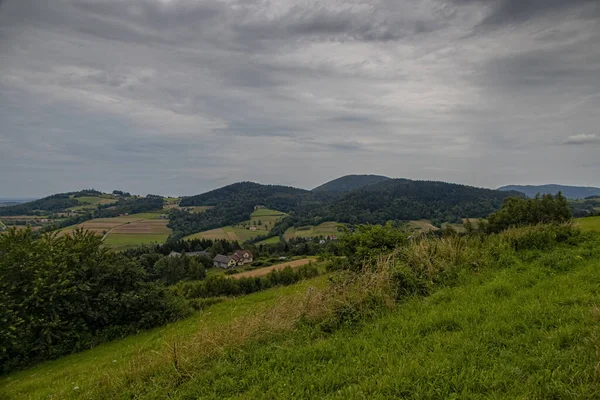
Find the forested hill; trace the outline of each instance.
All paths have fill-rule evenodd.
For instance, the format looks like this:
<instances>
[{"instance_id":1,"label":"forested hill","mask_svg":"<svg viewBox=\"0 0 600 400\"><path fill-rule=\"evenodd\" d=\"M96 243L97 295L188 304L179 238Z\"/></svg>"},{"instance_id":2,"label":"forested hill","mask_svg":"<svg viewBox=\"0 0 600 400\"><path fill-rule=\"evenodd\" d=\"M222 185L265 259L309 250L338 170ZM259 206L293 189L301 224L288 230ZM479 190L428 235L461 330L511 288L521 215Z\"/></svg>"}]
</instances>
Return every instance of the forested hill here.
<instances>
[{"instance_id":1,"label":"forested hill","mask_svg":"<svg viewBox=\"0 0 600 400\"><path fill-rule=\"evenodd\" d=\"M264 185L252 182L241 182L233 184L202 194L182 198L180 206L184 207L189 206L213 206L216 208L221 207L225 204L236 204L238 208L242 208L249 213L257 205L263 205L268 208L274 209L285 212L293 211L304 205L311 203L314 199L313 194L309 191L288 186L270 185Z\"/></svg>"},{"instance_id":2,"label":"forested hill","mask_svg":"<svg viewBox=\"0 0 600 400\"><path fill-rule=\"evenodd\" d=\"M510 192L479 188L450 183L430 181L415 181L403 179L391 179L351 192L327 207L323 214L325 218L347 223L383 223L390 220L407 220L430 219L436 221L458 221L462 218L469 217L484 217L500 208L505 198L524 195L517 192Z\"/></svg>"},{"instance_id":3,"label":"forested hill","mask_svg":"<svg viewBox=\"0 0 600 400\"><path fill-rule=\"evenodd\" d=\"M56 194L36 200L15 205L8 206L0 208L0 215L4 216L23 215L32 215L48 212L56 212L82 204L75 198L78 196L94 196L102 193L92 189L76 192L61 193Z\"/></svg>"},{"instance_id":4,"label":"forested hill","mask_svg":"<svg viewBox=\"0 0 600 400\"><path fill-rule=\"evenodd\" d=\"M524 197L521 193L478 188L445 182L415 181L404 179L387 179L378 183L368 185L348 193L314 192L284 186L264 185L248 182L237 183L203 194L182 199L180 206L213 206L203 213L190 213L183 210L172 210L169 227L174 230L176 238L202 231L238 223L247 220L256 205L263 205L268 208L293 214L295 223L310 223L320 220L329 220L352 223L366 223L377 224L389 221L400 221L426 219L442 222L458 221L466 217L484 217L499 209L505 198L513 196Z\"/></svg>"},{"instance_id":5,"label":"forested hill","mask_svg":"<svg viewBox=\"0 0 600 400\"><path fill-rule=\"evenodd\" d=\"M347 175L328 182L317 187L312 190L314 192L350 192L357 189L391 179L388 177L377 175Z\"/></svg>"},{"instance_id":6,"label":"forested hill","mask_svg":"<svg viewBox=\"0 0 600 400\"><path fill-rule=\"evenodd\" d=\"M180 203L180 207L193 206L213 206L203 213L192 213L176 210L171 211L169 227L174 231L174 239L193 233L237 223L249 219L254 207L258 205L284 212L295 212L300 210L317 208L322 205L322 201L317 199L318 195L306 190L286 186L272 185L263 185L251 182L240 182L202 194L183 198Z\"/></svg>"},{"instance_id":7,"label":"forested hill","mask_svg":"<svg viewBox=\"0 0 600 400\"><path fill-rule=\"evenodd\" d=\"M549 184L545 185L510 185L501 187L497 190L508 191L517 191L522 193L531 198L535 197L538 194L556 194L560 191L567 199L581 199L592 196L600 196L600 188L595 187L570 186L553 184Z\"/></svg>"}]
</instances>

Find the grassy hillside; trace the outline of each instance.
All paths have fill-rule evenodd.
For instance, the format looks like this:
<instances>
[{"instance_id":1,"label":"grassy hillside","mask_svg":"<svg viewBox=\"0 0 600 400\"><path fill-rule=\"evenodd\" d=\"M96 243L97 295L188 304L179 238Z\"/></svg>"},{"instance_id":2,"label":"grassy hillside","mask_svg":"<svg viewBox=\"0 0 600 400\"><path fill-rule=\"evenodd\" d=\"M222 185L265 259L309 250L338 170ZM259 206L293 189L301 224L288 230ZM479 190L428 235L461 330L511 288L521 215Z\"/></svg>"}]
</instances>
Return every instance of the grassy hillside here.
<instances>
[{"instance_id":1,"label":"grassy hillside","mask_svg":"<svg viewBox=\"0 0 600 400\"><path fill-rule=\"evenodd\" d=\"M268 209L257 209L250 214L250 219L243 221L238 224L225 226L226 227L212 229L187 236L183 239L222 239L243 242L257 237L266 235L273 227L273 226L288 214L279 211ZM249 228L256 229L251 231Z\"/></svg>"},{"instance_id":2,"label":"grassy hillside","mask_svg":"<svg viewBox=\"0 0 600 400\"><path fill-rule=\"evenodd\" d=\"M322 223L316 226L309 225L301 227L295 228L293 227L286 230L284 236L286 240L299 237L308 237L331 236L331 235L338 236L342 236L344 233L344 224L340 224L336 222L330 222L332 221Z\"/></svg>"},{"instance_id":3,"label":"grassy hillside","mask_svg":"<svg viewBox=\"0 0 600 400\"><path fill-rule=\"evenodd\" d=\"M0 379L0 397L9 399L34 398L188 399L255 398L337 398L341 399L384 398L436 399L463 398L525 399L600 398L600 382L597 378L600 321L600 236L579 236L549 227L513 230L484 240L451 238L412 242L391 262L379 263L377 271L366 271L346 281L344 275L326 276L294 286L280 288L216 304L184 321L38 366ZM427 289L403 279L403 275L423 283ZM398 292L411 287L414 291Z\"/></svg>"},{"instance_id":4,"label":"grassy hillside","mask_svg":"<svg viewBox=\"0 0 600 400\"><path fill-rule=\"evenodd\" d=\"M587 232L600 232L600 216L594 216L596 217L592 217L580 218L576 220L582 231Z\"/></svg>"}]
</instances>

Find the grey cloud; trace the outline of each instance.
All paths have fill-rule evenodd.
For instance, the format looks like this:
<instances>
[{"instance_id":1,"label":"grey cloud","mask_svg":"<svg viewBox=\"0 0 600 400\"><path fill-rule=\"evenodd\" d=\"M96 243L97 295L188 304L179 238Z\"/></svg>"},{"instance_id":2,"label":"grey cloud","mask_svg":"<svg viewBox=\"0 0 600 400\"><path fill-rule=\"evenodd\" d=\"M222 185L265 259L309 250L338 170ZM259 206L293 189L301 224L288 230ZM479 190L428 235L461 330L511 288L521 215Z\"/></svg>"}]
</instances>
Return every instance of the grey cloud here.
<instances>
[{"instance_id":1,"label":"grey cloud","mask_svg":"<svg viewBox=\"0 0 600 400\"><path fill-rule=\"evenodd\" d=\"M600 8L597 0L450 0L455 4L461 5L466 4L480 4L489 7L490 10L478 26L481 27L497 27L508 24L517 24L538 17L543 17L550 14L563 12L567 10L576 10L585 7L591 7L580 17L592 17L600 15Z\"/></svg>"},{"instance_id":2,"label":"grey cloud","mask_svg":"<svg viewBox=\"0 0 600 400\"><path fill-rule=\"evenodd\" d=\"M564 144L571 145L582 145L595 144L600 143L600 135L594 134L579 134L573 135L568 137L564 142Z\"/></svg>"},{"instance_id":3,"label":"grey cloud","mask_svg":"<svg viewBox=\"0 0 600 400\"><path fill-rule=\"evenodd\" d=\"M594 160L596 149L597 110L600 105L600 33L595 17L597 1L429 0L302 0L226 1L150 0L128 1L96 0L7 0L0 10L0 187L22 196L93 186L107 191L117 187L138 193L193 194L242 179L314 187L327 178L350 173L372 173L421 179L439 179L492 187L516 181L526 169L529 180L554 180L599 186ZM547 166L547 159L561 159L561 167Z\"/></svg>"}]
</instances>

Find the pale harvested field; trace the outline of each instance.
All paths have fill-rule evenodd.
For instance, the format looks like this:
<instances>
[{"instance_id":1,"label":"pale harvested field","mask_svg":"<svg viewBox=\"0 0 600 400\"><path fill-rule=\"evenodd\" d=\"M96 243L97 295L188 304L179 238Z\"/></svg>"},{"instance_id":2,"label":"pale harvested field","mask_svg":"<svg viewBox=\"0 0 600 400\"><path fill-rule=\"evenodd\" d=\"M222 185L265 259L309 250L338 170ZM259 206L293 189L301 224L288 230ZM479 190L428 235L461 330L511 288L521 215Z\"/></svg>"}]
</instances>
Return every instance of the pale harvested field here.
<instances>
[{"instance_id":1,"label":"pale harvested field","mask_svg":"<svg viewBox=\"0 0 600 400\"><path fill-rule=\"evenodd\" d=\"M142 220L123 225L118 226L113 229L110 234L122 234L151 233L164 233L169 234L171 233L171 229L167 227L168 220Z\"/></svg>"},{"instance_id":2,"label":"pale harvested field","mask_svg":"<svg viewBox=\"0 0 600 400\"><path fill-rule=\"evenodd\" d=\"M267 267L261 268L232 275L233 278L237 279L245 277L256 277L265 275L274 270L282 269L288 267L288 266L293 268L302 266L316 260L313 258L307 258L283 263Z\"/></svg>"}]
</instances>

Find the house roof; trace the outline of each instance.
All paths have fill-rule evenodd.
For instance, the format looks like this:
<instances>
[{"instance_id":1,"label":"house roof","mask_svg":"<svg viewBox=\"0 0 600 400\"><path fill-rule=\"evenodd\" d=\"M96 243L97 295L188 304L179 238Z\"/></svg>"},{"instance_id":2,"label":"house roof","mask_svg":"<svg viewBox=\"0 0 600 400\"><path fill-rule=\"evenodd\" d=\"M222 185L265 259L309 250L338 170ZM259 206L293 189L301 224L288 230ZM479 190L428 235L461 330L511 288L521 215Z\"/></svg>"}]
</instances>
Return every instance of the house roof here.
<instances>
[{"instance_id":1,"label":"house roof","mask_svg":"<svg viewBox=\"0 0 600 400\"><path fill-rule=\"evenodd\" d=\"M219 254L214 257L214 261L219 263L223 263L227 264L229 262L230 258L230 257L223 255Z\"/></svg>"},{"instance_id":2,"label":"house roof","mask_svg":"<svg viewBox=\"0 0 600 400\"><path fill-rule=\"evenodd\" d=\"M167 256L172 257L177 257L181 256L181 254L177 252L173 251Z\"/></svg>"},{"instance_id":3,"label":"house roof","mask_svg":"<svg viewBox=\"0 0 600 400\"><path fill-rule=\"evenodd\" d=\"M240 258L243 258L243 256L246 252L251 257L253 256L251 252L246 250L237 250L234 254L234 256L236 256Z\"/></svg>"}]
</instances>

